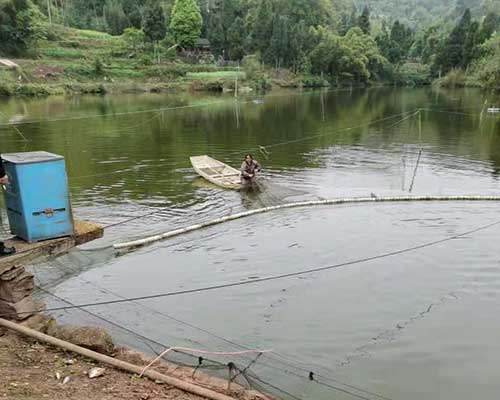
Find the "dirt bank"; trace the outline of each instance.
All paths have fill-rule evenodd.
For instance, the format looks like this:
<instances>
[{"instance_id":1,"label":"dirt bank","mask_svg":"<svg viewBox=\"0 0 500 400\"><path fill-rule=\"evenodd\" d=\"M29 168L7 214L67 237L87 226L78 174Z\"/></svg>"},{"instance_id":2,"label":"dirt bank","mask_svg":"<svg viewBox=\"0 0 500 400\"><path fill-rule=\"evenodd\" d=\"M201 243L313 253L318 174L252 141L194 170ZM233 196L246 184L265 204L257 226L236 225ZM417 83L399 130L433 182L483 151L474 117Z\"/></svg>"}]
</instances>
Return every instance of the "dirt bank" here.
<instances>
[{"instance_id":1,"label":"dirt bank","mask_svg":"<svg viewBox=\"0 0 500 400\"><path fill-rule=\"evenodd\" d=\"M91 379L87 375L88 371L96 367L106 367L92 361L61 350L34 342L9 332L5 332L0 338L0 398L16 400L24 399L28 400L41 399L60 400L64 399L79 400L88 400L92 399L105 400L117 399L152 400L174 399L179 400L198 400L202 398L173 388L167 385L157 383L107 367L103 376ZM134 357L130 354L122 353L117 354L118 358L129 359Z\"/></svg>"}]
</instances>

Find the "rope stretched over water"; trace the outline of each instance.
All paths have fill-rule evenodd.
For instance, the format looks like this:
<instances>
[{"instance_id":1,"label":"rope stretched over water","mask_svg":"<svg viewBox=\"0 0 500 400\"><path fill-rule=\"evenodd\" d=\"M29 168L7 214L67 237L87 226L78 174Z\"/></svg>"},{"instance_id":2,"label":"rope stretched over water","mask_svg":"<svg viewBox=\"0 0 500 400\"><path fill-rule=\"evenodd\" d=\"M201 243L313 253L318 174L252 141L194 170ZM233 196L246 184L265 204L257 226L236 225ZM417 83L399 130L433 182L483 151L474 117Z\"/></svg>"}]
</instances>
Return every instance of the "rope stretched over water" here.
<instances>
[{"instance_id":1,"label":"rope stretched over water","mask_svg":"<svg viewBox=\"0 0 500 400\"><path fill-rule=\"evenodd\" d=\"M382 197L373 196L369 197L339 198L288 203L251 210L225 216L206 222L189 226L133 241L118 243L114 244L113 248L118 250L143 246L169 238L227 222L255 215L282 209L297 208L315 206L367 203L394 202L455 201L500 201L500 196L486 196L462 195L460 196L404 196Z\"/></svg>"},{"instance_id":2,"label":"rope stretched over water","mask_svg":"<svg viewBox=\"0 0 500 400\"><path fill-rule=\"evenodd\" d=\"M250 354L264 354L273 351L269 349L263 350L246 350L234 352L230 352L208 351L195 349L183 347L168 347L160 354L154 359L146 366L144 368L138 377L142 377L145 372L157 361L166 355L169 351L182 351L196 353L200 354L215 355L232 356Z\"/></svg>"},{"instance_id":3,"label":"rope stretched over water","mask_svg":"<svg viewBox=\"0 0 500 400\"><path fill-rule=\"evenodd\" d=\"M428 248L476 233L500 225L500 220L454 235L404 248L363 258L343 262L336 264L320 267L307 269L276 275L260 278L240 281L190 289L186 289L170 292L154 294L115 300L110 300L69 306L49 308L44 310L37 309L15 313L0 314L0 318L10 318L16 316L37 314L43 312L47 312L103 306L125 303L143 300L149 300L211 291L229 288L238 287L285 279L342 268L396 256L423 249ZM492 199L490 200L500 200L500 196Z\"/></svg>"}]
</instances>

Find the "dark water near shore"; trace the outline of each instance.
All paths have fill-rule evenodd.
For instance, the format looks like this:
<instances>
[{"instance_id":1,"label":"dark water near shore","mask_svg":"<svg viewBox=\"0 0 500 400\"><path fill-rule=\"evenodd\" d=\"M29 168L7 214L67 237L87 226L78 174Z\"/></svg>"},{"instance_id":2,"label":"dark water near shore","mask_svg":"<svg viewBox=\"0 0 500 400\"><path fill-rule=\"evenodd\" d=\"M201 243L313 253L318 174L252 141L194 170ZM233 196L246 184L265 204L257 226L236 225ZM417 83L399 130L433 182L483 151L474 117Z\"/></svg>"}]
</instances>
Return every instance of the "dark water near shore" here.
<instances>
[{"instance_id":1,"label":"dark water near shore","mask_svg":"<svg viewBox=\"0 0 500 400\"><path fill-rule=\"evenodd\" d=\"M109 245L241 211L295 200L372 195L405 195L413 183L413 194L500 194L500 117L482 111L485 104L500 104L500 98L477 90L381 89L359 91L274 93L263 97L253 95L235 102L231 96L158 95L0 100L1 152L44 150L65 155L75 216L108 225L155 211L153 215L108 228L103 239L36 268L38 282L59 297L77 304L180 290L245 280L352 261L445 238L500 220L499 203L366 204L278 211L207 229L116 257ZM220 337L254 348L275 350L276 355L262 358L253 368L261 378L302 399L362 398L447 399L495 398L500 391L497 375L500 292L499 225L431 247L302 277L188 295L94 308L90 310L167 345L226 351L239 349ZM189 163L189 155L208 154L237 167L243 155L251 150L263 165L260 193L243 193L221 190L196 177ZM152 346L106 323L119 341L151 352ZM79 310L59 313L60 319L75 322L103 323ZM330 387L306 380L311 370ZM46 294L48 306L65 304ZM7 126L8 120L21 124Z\"/></svg>"}]
</instances>

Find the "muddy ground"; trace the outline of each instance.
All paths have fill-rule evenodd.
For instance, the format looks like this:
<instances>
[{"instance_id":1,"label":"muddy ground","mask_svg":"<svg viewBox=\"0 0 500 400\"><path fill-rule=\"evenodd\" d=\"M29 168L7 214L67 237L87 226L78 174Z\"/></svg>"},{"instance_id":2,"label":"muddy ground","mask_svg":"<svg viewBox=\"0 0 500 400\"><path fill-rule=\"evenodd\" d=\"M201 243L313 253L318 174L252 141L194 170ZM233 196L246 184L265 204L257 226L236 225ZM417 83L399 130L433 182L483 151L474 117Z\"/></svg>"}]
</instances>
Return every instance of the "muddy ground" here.
<instances>
[{"instance_id":1,"label":"muddy ground","mask_svg":"<svg viewBox=\"0 0 500 400\"><path fill-rule=\"evenodd\" d=\"M203 398L180 391L164 384L159 384L147 379L141 379L134 375L107 367L103 376L91 379L87 376L87 372L94 367L106 367L91 360L44 345L29 340L12 333L6 332L0 337L0 398L19 400L45 399L56 400L68 399L75 400L114 400L118 399L129 400L161 400L165 399L188 400L199 400ZM60 378L56 378L57 372Z\"/></svg>"}]
</instances>

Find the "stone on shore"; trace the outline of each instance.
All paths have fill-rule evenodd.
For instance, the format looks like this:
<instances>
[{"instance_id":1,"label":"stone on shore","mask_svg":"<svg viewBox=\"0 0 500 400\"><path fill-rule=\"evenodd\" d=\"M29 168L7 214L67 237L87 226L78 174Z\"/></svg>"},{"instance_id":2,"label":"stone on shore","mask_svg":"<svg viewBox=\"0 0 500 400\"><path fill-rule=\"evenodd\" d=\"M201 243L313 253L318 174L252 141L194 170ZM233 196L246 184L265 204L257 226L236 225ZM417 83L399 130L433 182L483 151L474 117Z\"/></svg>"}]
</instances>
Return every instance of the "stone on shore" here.
<instances>
[{"instance_id":1,"label":"stone on shore","mask_svg":"<svg viewBox=\"0 0 500 400\"><path fill-rule=\"evenodd\" d=\"M111 337L104 329L96 327L75 327L67 325L58 325L55 323L48 325L47 334L54 337L103 354L112 354L114 351L114 345Z\"/></svg>"}]
</instances>

